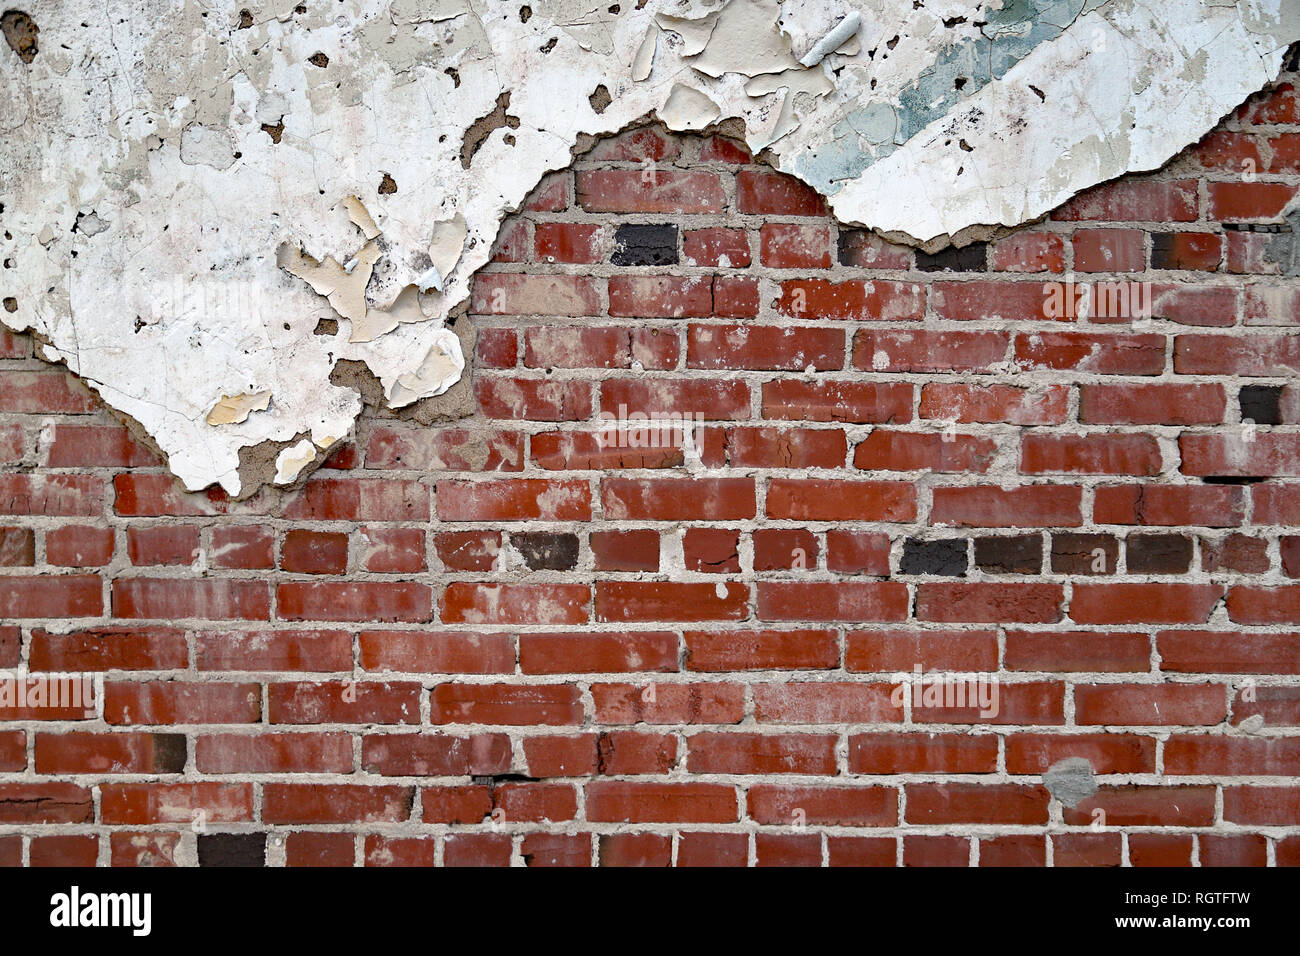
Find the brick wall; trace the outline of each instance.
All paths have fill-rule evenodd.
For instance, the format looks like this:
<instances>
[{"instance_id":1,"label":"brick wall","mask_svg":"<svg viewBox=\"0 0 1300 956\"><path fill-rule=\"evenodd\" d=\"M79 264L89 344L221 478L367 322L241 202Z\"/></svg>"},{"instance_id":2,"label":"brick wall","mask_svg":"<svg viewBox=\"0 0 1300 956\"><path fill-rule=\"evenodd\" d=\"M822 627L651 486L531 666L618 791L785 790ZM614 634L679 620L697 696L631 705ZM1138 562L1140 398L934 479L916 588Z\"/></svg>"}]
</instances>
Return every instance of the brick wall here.
<instances>
[{"instance_id":1,"label":"brick wall","mask_svg":"<svg viewBox=\"0 0 1300 956\"><path fill-rule=\"evenodd\" d=\"M1290 84L1254 100L1162 171L1098 188L1004 239L930 256L837 225L818 197L719 138L671 137L648 127L605 142L542 185L507 229L473 296L475 416L435 427L368 411L352 443L297 492L263 491L247 502L186 493L76 380L34 358L28 338L0 336L0 667L100 675L103 694L92 711L6 703L0 715L0 863L393 864L1293 864L1300 860L1300 479L1298 281L1284 277L1290 237L1249 227L1275 218L1300 186L1300 115ZM1150 282L1153 317L1058 314L1046 283ZM687 416L692 440L670 422L659 445L601 444L592 423L622 411ZM996 712L894 690L915 669L949 675L941 691L997 690ZM1043 782L1052 767L1090 795L1068 807Z\"/></svg>"}]
</instances>

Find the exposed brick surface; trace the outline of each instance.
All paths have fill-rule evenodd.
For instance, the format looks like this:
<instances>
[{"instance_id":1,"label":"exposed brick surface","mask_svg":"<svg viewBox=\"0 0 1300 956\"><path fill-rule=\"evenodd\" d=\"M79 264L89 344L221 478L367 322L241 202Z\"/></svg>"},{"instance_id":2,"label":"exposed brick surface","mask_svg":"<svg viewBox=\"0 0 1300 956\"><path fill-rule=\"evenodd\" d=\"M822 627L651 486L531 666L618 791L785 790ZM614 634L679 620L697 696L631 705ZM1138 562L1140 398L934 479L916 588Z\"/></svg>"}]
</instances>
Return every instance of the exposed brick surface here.
<instances>
[{"instance_id":1,"label":"exposed brick surface","mask_svg":"<svg viewBox=\"0 0 1300 956\"><path fill-rule=\"evenodd\" d=\"M1258 865L1300 863L1300 398L1300 283L1284 275L1272 235L1249 227L1274 218L1300 185L1300 119L1293 94L1262 94L1161 172L1111 182L1075 198L1045 220L960 250L927 254L836 223L812 189L757 162L736 142L639 129L605 141L539 186L474 284L473 415L436 425L367 412L347 448L301 488L233 502L220 493L186 493L78 381L34 358L29 338L0 336L0 668L100 675L103 699L87 709L12 703L0 708L0 844L9 863L357 865ZM1072 298L1081 283L1150 285L1151 316L1107 312L1104 288L1081 310ZM1100 789L1073 808L1052 798L1049 769L1069 757L1088 761ZM962 699L923 696L936 674ZM602 430L612 417L633 429L613 443ZM1239 180L1242 158L1256 162L1257 181Z\"/></svg>"}]
</instances>

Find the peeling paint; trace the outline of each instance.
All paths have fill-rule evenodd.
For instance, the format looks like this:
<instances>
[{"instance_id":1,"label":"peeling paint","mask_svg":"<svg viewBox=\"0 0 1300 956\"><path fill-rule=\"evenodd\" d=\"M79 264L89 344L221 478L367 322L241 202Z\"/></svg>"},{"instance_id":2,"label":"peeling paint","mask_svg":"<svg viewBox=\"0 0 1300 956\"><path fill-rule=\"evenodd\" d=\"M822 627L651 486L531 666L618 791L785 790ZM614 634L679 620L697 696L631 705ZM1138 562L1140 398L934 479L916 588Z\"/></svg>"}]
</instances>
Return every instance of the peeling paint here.
<instances>
[{"instance_id":1,"label":"peeling paint","mask_svg":"<svg viewBox=\"0 0 1300 956\"><path fill-rule=\"evenodd\" d=\"M752 150L825 194L839 219L934 249L983 227L1013 226L1040 216L1082 189L1134 170L1155 169L1278 73L1288 44L1300 37L1300 5L1290 0L993 0L662 0L609 6L558 0L528 10L496 0L344 0L320 10L296 10L292 0L108 0L97 7L38 0L5 15L0 53L1 203L3 324L38 335L48 360L65 363L159 446L186 487L251 493L254 476L240 465L256 447L299 448L302 435L346 436L363 404L357 390L332 374L358 362L381 383L384 402L398 408L448 392L465 371L461 342L445 321L468 298L472 274L488 260L500 225L547 172L566 167L578 145L656 114L676 131L732 124ZM266 392L275 400L242 416L215 403Z\"/></svg>"}]
</instances>

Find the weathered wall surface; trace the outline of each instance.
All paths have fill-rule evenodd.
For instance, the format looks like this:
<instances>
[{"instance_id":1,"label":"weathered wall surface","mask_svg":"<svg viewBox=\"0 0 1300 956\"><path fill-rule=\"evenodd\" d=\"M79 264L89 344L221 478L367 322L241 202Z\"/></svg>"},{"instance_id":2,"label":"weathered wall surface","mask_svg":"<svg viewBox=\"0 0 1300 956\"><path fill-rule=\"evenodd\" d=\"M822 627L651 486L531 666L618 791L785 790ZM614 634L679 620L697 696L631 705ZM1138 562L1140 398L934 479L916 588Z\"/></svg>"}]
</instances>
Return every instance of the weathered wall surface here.
<instances>
[{"instance_id":1,"label":"weathered wall surface","mask_svg":"<svg viewBox=\"0 0 1300 956\"><path fill-rule=\"evenodd\" d=\"M1294 235L1279 216L1300 187L1300 101L1289 83L1251 103L1161 171L1092 190L1005 239L931 257L836 224L816 192L751 160L733 141L643 130L606 142L545 182L506 227L471 299L473 415L433 425L375 413L300 491L263 490L247 501L188 493L73 376L33 358L31 338L0 337L0 667L101 674L104 692L89 713L6 703L0 728L0 859L7 863L521 864L1294 864L1300 861L1300 409ZM1151 282L1151 316L1055 314L1052 283ZM703 417L665 447L600 447L592 423L618 410ZM894 693L917 667L998 691L996 714Z\"/></svg>"},{"instance_id":2,"label":"weathered wall surface","mask_svg":"<svg viewBox=\"0 0 1300 956\"><path fill-rule=\"evenodd\" d=\"M362 407L357 376L377 378L371 401L393 409L435 402L461 377L465 356L444 321L466 302L473 273L487 261L503 220L547 172L567 167L575 148L653 114L676 131L728 125L771 162L826 196L837 218L936 248L1032 220L1083 189L1130 171L1155 169L1276 75L1289 44L1300 39L1300 4L1292 0L677 0L609 4L559 0L531 5L495 0L222 0L109 0L93 11L66 0L36 0L4 14L0 81L0 323L39 336L41 357L68 365L166 455L168 467L193 491L217 484L232 496L297 482L347 437Z\"/></svg>"}]
</instances>

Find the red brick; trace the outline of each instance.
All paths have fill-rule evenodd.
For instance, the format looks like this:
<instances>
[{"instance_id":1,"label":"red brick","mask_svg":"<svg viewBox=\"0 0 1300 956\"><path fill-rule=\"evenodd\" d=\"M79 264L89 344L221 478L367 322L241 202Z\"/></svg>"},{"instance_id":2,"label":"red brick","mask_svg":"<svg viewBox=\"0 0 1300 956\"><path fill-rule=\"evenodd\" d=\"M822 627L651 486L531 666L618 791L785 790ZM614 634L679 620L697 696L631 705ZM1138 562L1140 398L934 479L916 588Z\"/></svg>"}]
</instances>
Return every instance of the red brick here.
<instances>
[{"instance_id":1,"label":"red brick","mask_svg":"<svg viewBox=\"0 0 1300 956\"><path fill-rule=\"evenodd\" d=\"M968 584L922 583L917 586L916 619L944 622L990 622L1054 623L1061 619L1061 607L1064 597L1061 586L1052 584Z\"/></svg>"},{"instance_id":2,"label":"red brick","mask_svg":"<svg viewBox=\"0 0 1300 956\"><path fill-rule=\"evenodd\" d=\"M960 423L1005 423L1024 426L1062 424L1068 412L1069 388L1065 386L1048 386L1040 391L1005 385L971 385L960 383L926 383L921 390L920 414L922 418L948 420Z\"/></svg>"},{"instance_id":3,"label":"red brick","mask_svg":"<svg viewBox=\"0 0 1300 956\"><path fill-rule=\"evenodd\" d=\"M741 684L717 683L684 684L651 682L646 684L592 684L591 691L595 704L597 721L603 724L677 724L682 723L735 724L744 716L744 690Z\"/></svg>"},{"instance_id":4,"label":"red brick","mask_svg":"<svg viewBox=\"0 0 1300 956\"><path fill-rule=\"evenodd\" d=\"M708 420L742 420L750 418L750 390L746 383L734 380L647 378L643 379L606 379L600 386L600 401L603 412L627 420L632 415L645 415L665 421L671 426L679 424L683 419L698 416Z\"/></svg>"},{"instance_id":5,"label":"red brick","mask_svg":"<svg viewBox=\"0 0 1300 956\"><path fill-rule=\"evenodd\" d=\"M880 521L895 522L910 521L916 517L916 497L914 485L904 482L876 481L855 481L824 479L777 479L769 481L766 506L768 518L822 521Z\"/></svg>"},{"instance_id":6,"label":"red brick","mask_svg":"<svg viewBox=\"0 0 1300 956\"><path fill-rule=\"evenodd\" d=\"M102 585L100 577L87 575L41 576L11 576L0 577L0 619L41 618L82 618L99 616L103 611Z\"/></svg>"},{"instance_id":7,"label":"red brick","mask_svg":"<svg viewBox=\"0 0 1300 956\"><path fill-rule=\"evenodd\" d=\"M826 269L831 267L831 243L830 230L825 224L813 225L782 223L767 223L762 226L760 232L760 257L763 265L780 269Z\"/></svg>"},{"instance_id":8,"label":"red brick","mask_svg":"<svg viewBox=\"0 0 1300 956\"><path fill-rule=\"evenodd\" d=\"M678 837L677 867L747 867L750 837L744 833L714 833L694 831L683 831Z\"/></svg>"},{"instance_id":9,"label":"red brick","mask_svg":"<svg viewBox=\"0 0 1300 956\"><path fill-rule=\"evenodd\" d=\"M967 472L984 473L991 467L998 447L992 439L976 435L930 432L908 432L877 428L854 449L853 467L869 471L927 471L941 473Z\"/></svg>"},{"instance_id":10,"label":"red brick","mask_svg":"<svg viewBox=\"0 0 1300 956\"><path fill-rule=\"evenodd\" d=\"M149 867L176 866L175 855L181 834L155 831L118 831L110 833L110 865L114 867Z\"/></svg>"},{"instance_id":11,"label":"red brick","mask_svg":"<svg viewBox=\"0 0 1300 956\"><path fill-rule=\"evenodd\" d=\"M906 788L906 821L913 824L959 824L964 823L1047 824L1049 793L1043 786L1008 784L985 785L960 783L909 784Z\"/></svg>"},{"instance_id":12,"label":"red brick","mask_svg":"<svg viewBox=\"0 0 1300 956\"><path fill-rule=\"evenodd\" d=\"M1008 867L1012 866L1041 867L1046 866L1046 838L1041 835L1031 835L1025 834L980 839L979 844L979 866L984 867Z\"/></svg>"},{"instance_id":13,"label":"red brick","mask_svg":"<svg viewBox=\"0 0 1300 956\"><path fill-rule=\"evenodd\" d=\"M831 529L827 530L827 569L834 572L867 574L877 576L887 576L890 569L890 541L886 534Z\"/></svg>"},{"instance_id":14,"label":"red brick","mask_svg":"<svg viewBox=\"0 0 1300 956\"><path fill-rule=\"evenodd\" d=\"M1030 334L1017 334L1015 341L1015 362L1021 369L1089 372L1103 374L1159 375L1165 367L1165 336L1152 334L1119 335L1064 332L1042 332Z\"/></svg>"},{"instance_id":15,"label":"red brick","mask_svg":"<svg viewBox=\"0 0 1300 956\"><path fill-rule=\"evenodd\" d=\"M659 533L651 530L632 530L628 531L607 531L591 532L590 545L593 554L595 571L657 571L659 567L660 546Z\"/></svg>"},{"instance_id":16,"label":"red brick","mask_svg":"<svg viewBox=\"0 0 1300 956\"><path fill-rule=\"evenodd\" d=\"M932 299L935 315L940 318L955 320L1039 321L1049 321L1061 318L1048 310L1052 300L1040 281L1017 282L986 280L936 282L933 288Z\"/></svg>"},{"instance_id":17,"label":"red brick","mask_svg":"<svg viewBox=\"0 0 1300 956\"><path fill-rule=\"evenodd\" d=\"M54 426L48 462L50 468L111 467L149 467L159 465L157 456L133 440L124 427L60 423Z\"/></svg>"},{"instance_id":18,"label":"red brick","mask_svg":"<svg viewBox=\"0 0 1300 956\"><path fill-rule=\"evenodd\" d=\"M587 585L570 584L546 585L454 582L446 587L441 619L448 623L491 624L577 624L587 621L591 594Z\"/></svg>"},{"instance_id":19,"label":"red brick","mask_svg":"<svg viewBox=\"0 0 1300 956\"><path fill-rule=\"evenodd\" d=\"M314 620L327 621L426 622L432 618L433 598L429 587L423 584L395 581L364 581L360 582L287 582L279 585L276 592L279 615L284 620L303 621Z\"/></svg>"},{"instance_id":20,"label":"red brick","mask_svg":"<svg viewBox=\"0 0 1300 956\"><path fill-rule=\"evenodd\" d=\"M554 481L543 479L500 479L474 482L442 480L437 482L436 493L438 517L444 521L518 521L524 520L585 521L591 518L589 485L586 481L574 480Z\"/></svg>"},{"instance_id":21,"label":"red brick","mask_svg":"<svg viewBox=\"0 0 1300 956\"><path fill-rule=\"evenodd\" d=\"M599 581L596 586L595 609L597 622L620 622L742 620L748 613L749 588L744 584L727 583L643 582L639 581Z\"/></svg>"},{"instance_id":22,"label":"red brick","mask_svg":"<svg viewBox=\"0 0 1300 956\"><path fill-rule=\"evenodd\" d=\"M1080 386L1079 421L1094 424L1169 424L1173 425L1216 424L1225 420L1226 400L1222 385L1212 384L1111 385L1089 385Z\"/></svg>"},{"instance_id":23,"label":"red brick","mask_svg":"<svg viewBox=\"0 0 1300 956\"><path fill-rule=\"evenodd\" d=\"M885 280L849 280L837 283L822 279L796 279L782 282L777 307L782 314L798 319L830 319L842 321L882 321L921 320L925 311L925 290L921 285Z\"/></svg>"},{"instance_id":24,"label":"red brick","mask_svg":"<svg viewBox=\"0 0 1300 956\"><path fill-rule=\"evenodd\" d=\"M717 227L683 231L683 260L685 264L704 267L745 268L752 262L748 236L743 230Z\"/></svg>"},{"instance_id":25,"label":"red brick","mask_svg":"<svg viewBox=\"0 0 1300 956\"><path fill-rule=\"evenodd\" d=\"M459 723L479 723L493 725L576 725L583 721L583 708L576 685L469 684L443 683L434 687L431 696L431 722L436 724Z\"/></svg>"},{"instance_id":26,"label":"red brick","mask_svg":"<svg viewBox=\"0 0 1300 956\"><path fill-rule=\"evenodd\" d=\"M996 771L998 746L994 735L937 734L933 733L869 733L849 736L848 765L850 772L877 775L908 773L992 773Z\"/></svg>"},{"instance_id":27,"label":"red brick","mask_svg":"<svg viewBox=\"0 0 1300 956\"><path fill-rule=\"evenodd\" d=\"M1138 230L1116 229L1084 229L1074 233L1072 239L1075 270L1082 272L1141 272L1145 264L1145 234Z\"/></svg>"},{"instance_id":28,"label":"red brick","mask_svg":"<svg viewBox=\"0 0 1300 956\"><path fill-rule=\"evenodd\" d=\"M0 475L0 514L86 517L100 514L103 508L104 488L101 479L91 476L67 474L11 474Z\"/></svg>"},{"instance_id":29,"label":"red brick","mask_svg":"<svg viewBox=\"0 0 1300 956\"><path fill-rule=\"evenodd\" d=\"M195 766L202 774L293 773L351 773L353 769L352 736L342 733L286 733L282 734L236 734L206 735L198 738L195 751Z\"/></svg>"},{"instance_id":30,"label":"red brick","mask_svg":"<svg viewBox=\"0 0 1300 956\"><path fill-rule=\"evenodd\" d=\"M197 782L193 783L137 783L105 784L101 786L100 816L103 823L135 825L170 823L189 825L200 818L207 824L244 822L253 820L253 785L248 783Z\"/></svg>"},{"instance_id":31,"label":"red brick","mask_svg":"<svg viewBox=\"0 0 1300 956\"><path fill-rule=\"evenodd\" d=\"M843 466L847 455L847 438L842 429L785 428L770 426L711 429L696 433L696 440L701 449L701 458L708 467L765 468L837 468Z\"/></svg>"},{"instance_id":32,"label":"red brick","mask_svg":"<svg viewBox=\"0 0 1300 956\"><path fill-rule=\"evenodd\" d=\"M734 788L729 785L706 783L649 783L614 781L597 781L586 784L587 818L594 822L652 823L669 822L698 823L729 823L738 820L739 811Z\"/></svg>"},{"instance_id":33,"label":"red brick","mask_svg":"<svg viewBox=\"0 0 1300 956\"><path fill-rule=\"evenodd\" d=\"M649 520L656 521L701 520L719 521L752 518L756 512L755 488L753 478L700 479L668 479L604 478L601 484L604 517L613 520Z\"/></svg>"},{"instance_id":34,"label":"red brick","mask_svg":"<svg viewBox=\"0 0 1300 956\"><path fill-rule=\"evenodd\" d=\"M274 533L268 528L257 526L232 526L228 527L217 527L212 530L211 545L208 560L212 567L223 569L264 570L274 567Z\"/></svg>"},{"instance_id":35,"label":"red brick","mask_svg":"<svg viewBox=\"0 0 1300 956\"><path fill-rule=\"evenodd\" d=\"M1098 684L1075 686L1076 722L1082 725L1147 726L1174 725L1214 725L1226 718L1226 703L1223 686L1215 684Z\"/></svg>"},{"instance_id":36,"label":"red brick","mask_svg":"<svg viewBox=\"0 0 1300 956\"><path fill-rule=\"evenodd\" d=\"M93 835L60 835L34 836L29 847L29 865L33 867L92 867L96 865L99 847L99 836Z\"/></svg>"},{"instance_id":37,"label":"red brick","mask_svg":"<svg viewBox=\"0 0 1300 956\"><path fill-rule=\"evenodd\" d=\"M1059 273L1064 271L1064 244L1060 235L1042 232L1018 231L995 243L992 250L992 266L994 270L1026 273L1047 272Z\"/></svg>"},{"instance_id":38,"label":"red brick","mask_svg":"<svg viewBox=\"0 0 1300 956\"><path fill-rule=\"evenodd\" d=\"M1077 527L1082 524L1081 507L1082 492L1078 487L1047 485L1026 485L1007 491L995 486L942 487L934 489L930 521L935 526L980 527Z\"/></svg>"},{"instance_id":39,"label":"red brick","mask_svg":"<svg viewBox=\"0 0 1300 956\"><path fill-rule=\"evenodd\" d=\"M510 673L514 671L515 655L513 639L508 634L473 634L455 632L400 631L363 631L358 638L360 664L364 670L415 673Z\"/></svg>"},{"instance_id":40,"label":"red brick","mask_svg":"<svg viewBox=\"0 0 1300 956\"><path fill-rule=\"evenodd\" d=\"M251 631L223 631L199 633L196 637L197 665L200 671L351 671L353 663L351 634L338 630L255 630Z\"/></svg>"},{"instance_id":41,"label":"red brick","mask_svg":"<svg viewBox=\"0 0 1300 956\"><path fill-rule=\"evenodd\" d=\"M759 582L758 587L758 619L765 621L900 621L906 618L908 610L907 585L896 582Z\"/></svg>"},{"instance_id":42,"label":"red brick","mask_svg":"<svg viewBox=\"0 0 1300 956\"><path fill-rule=\"evenodd\" d=\"M552 262L588 264L598 262L604 258L607 239L604 231L599 224L552 222L539 222L534 224L534 254L537 262Z\"/></svg>"},{"instance_id":43,"label":"red brick","mask_svg":"<svg viewBox=\"0 0 1300 956\"><path fill-rule=\"evenodd\" d=\"M647 369L667 369L676 366L680 342L675 331L655 328L593 327L548 327L525 329L524 365L531 368L631 368L635 362Z\"/></svg>"},{"instance_id":44,"label":"red brick","mask_svg":"<svg viewBox=\"0 0 1300 956\"><path fill-rule=\"evenodd\" d=\"M873 786L793 786L770 784L759 784L750 788L747 795L747 815L760 824L838 826L892 826L898 822L898 791L892 788Z\"/></svg>"},{"instance_id":45,"label":"red brick","mask_svg":"<svg viewBox=\"0 0 1300 956\"><path fill-rule=\"evenodd\" d=\"M1209 182L1207 186L1209 201L1209 217L1218 220L1248 220L1271 219L1278 217L1296 192L1296 187L1280 183L1252 182Z\"/></svg>"},{"instance_id":46,"label":"red brick","mask_svg":"<svg viewBox=\"0 0 1300 956\"><path fill-rule=\"evenodd\" d=\"M402 573L411 574L426 570L425 547L425 532L418 528L404 528L362 527L359 534L360 553L359 557L361 568L366 571L391 574Z\"/></svg>"},{"instance_id":47,"label":"red brick","mask_svg":"<svg viewBox=\"0 0 1300 956\"><path fill-rule=\"evenodd\" d=\"M688 337L687 368L707 369L802 370L811 367L819 370L843 368L845 361L845 336L842 330L830 328L804 327L785 328L753 325L705 325L691 324Z\"/></svg>"},{"instance_id":48,"label":"red brick","mask_svg":"<svg viewBox=\"0 0 1300 956\"><path fill-rule=\"evenodd\" d=\"M671 862L671 837L650 833L612 833L600 835L598 849L601 866L625 867L629 866L648 867L668 867Z\"/></svg>"},{"instance_id":49,"label":"red brick","mask_svg":"<svg viewBox=\"0 0 1300 956\"><path fill-rule=\"evenodd\" d=\"M399 822L409 818L413 798L413 788L393 786L368 786L321 784L290 784L268 783L263 786L262 820L269 823L336 823L359 822Z\"/></svg>"},{"instance_id":50,"label":"red brick","mask_svg":"<svg viewBox=\"0 0 1300 956\"><path fill-rule=\"evenodd\" d=\"M1104 433L1080 435L1063 435L1032 433L1022 437L1019 471L1025 474L1060 473L1071 474L1119 474L1151 476L1161 473L1162 459L1158 443L1151 435Z\"/></svg>"},{"instance_id":51,"label":"red brick","mask_svg":"<svg viewBox=\"0 0 1300 956\"><path fill-rule=\"evenodd\" d=\"M1163 867L1190 866L1193 849L1192 837L1175 834L1153 833L1136 833L1129 836L1129 864L1134 867Z\"/></svg>"},{"instance_id":52,"label":"red brick","mask_svg":"<svg viewBox=\"0 0 1300 956\"><path fill-rule=\"evenodd\" d=\"M377 427L371 433L366 454L366 467L377 469L408 469L420 472L437 471L520 471L523 466L523 437L521 433L491 430L486 431L446 428L399 429L395 427ZM486 449L486 458L481 457Z\"/></svg>"},{"instance_id":53,"label":"red brick","mask_svg":"<svg viewBox=\"0 0 1300 956\"><path fill-rule=\"evenodd\" d=\"M1071 757L1081 757L1089 762L1096 774L1124 774L1153 773L1155 769L1155 742L1153 738L1121 733L1012 733L1006 739L1006 765L1008 773L1034 775L1043 773L1056 763Z\"/></svg>"},{"instance_id":54,"label":"red brick","mask_svg":"<svg viewBox=\"0 0 1300 956\"><path fill-rule=\"evenodd\" d=\"M577 174L577 203L588 212L649 213L658 212L680 214L721 212L727 204L719 176L712 171L651 168L647 169L610 169L580 170Z\"/></svg>"},{"instance_id":55,"label":"red brick","mask_svg":"<svg viewBox=\"0 0 1300 956\"><path fill-rule=\"evenodd\" d=\"M860 370L878 372L988 372L1005 360L1009 338L1008 333L997 331L927 331L861 330L854 337L853 366Z\"/></svg>"},{"instance_id":56,"label":"red brick","mask_svg":"<svg viewBox=\"0 0 1300 956\"><path fill-rule=\"evenodd\" d=\"M1228 486L1137 484L1099 487L1094 494L1094 519L1097 523L1160 526L1198 525L1212 527L1233 527L1241 524L1244 519L1244 497L1241 489Z\"/></svg>"},{"instance_id":57,"label":"red brick","mask_svg":"<svg viewBox=\"0 0 1300 956\"><path fill-rule=\"evenodd\" d=\"M845 666L849 671L873 673L908 672L917 664L925 670L964 671L997 671L998 648L996 632L991 630L927 630L894 630L850 631L847 635Z\"/></svg>"},{"instance_id":58,"label":"red brick","mask_svg":"<svg viewBox=\"0 0 1300 956\"><path fill-rule=\"evenodd\" d=\"M822 422L838 421L858 423L909 423L912 419L913 386L906 384L836 381L807 382L795 379L782 379L764 383L762 387L762 413L765 418Z\"/></svg>"},{"instance_id":59,"label":"red brick","mask_svg":"<svg viewBox=\"0 0 1300 956\"><path fill-rule=\"evenodd\" d=\"M199 532L197 527L180 525L162 525L148 528L132 527L127 530L128 555L132 564L138 566L173 565L188 565L195 561L199 548Z\"/></svg>"},{"instance_id":60,"label":"red brick","mask_svg":"<svg viewBox=\"0 0 1300 956\"><path fill-rule=\"evenodd\" d=\"M1236 433L1220 434L1184 434L1178 438L1181 457L1180 471L1191 476L1278 476L1291 477L1300 476L1300 434L1258 433L1248 437Z\"/></svg>"},{"instance_id":61,"label":"red brick","mask_svg":"<svg viewBox=\"0 0 1300 956\"><path fill-rule=\"evenodd\" d=\"M269 721L273 724L313 724L323 722L391 724L419 723L421 686L414 682L331 681L327 682L276 682L268 687Z\"/></svg>"},{"instance_id":62,"label":"red brick","mask_svg":"<svg viewBox=\"0 0 1300 956\"><path fill-rule=\"evenodd\" d=\"M736 194L737 210L743 214L803 216L819 216L825 214L826 207L823 198L809 186L793 177L765 169L746 169L739 172L736 179ZM680 209L685 212L690 209Z\"/></svg>"},{"instance_id":63,"label":"red brick","mask_svg":"<svg viewBox=\"0 0 1300 956\"><path fill-rule=\"evenodd\" d=\"M837 666L840 656L835 632L830 630L783 630L729 631L685 631L688 670L707 672L761 670L831 669Z\"/></svg>"},{"instance_id":64,"label":"red brick","mask_svg":"<svg viewBox=\"0 0 1300 956\"><path fill-rule=\"evenodd\" d=\"M732 574L740 572L739 541L739 532L715 528L687 528L683 535L683 555L687 570L703 573L715 573Z\"/></svg>"},{"instance_id":65,"label":"red brick","mask_svg":"<svg viewBox=\"0 0 1300 956\"><path fill-rule=\"evenodd\" d=\"M1074 585L1069 611L1072 620L1084 624L1180 623L1185 624L1204 624L1217 603L1223 596L1224 590L1220 585L1177 583L1079 583Z\"/></svg>"},{"instance_id":66,"label":"red brick","mask_svg":"<svg viewBox=\"0 0 1300 956\"><path fill-rule=\"evenodd\" d=\"M171 670L187 667L188 657L185 632L181 629L161 627L155 628L104 627L65 633L53 633L34 628L31 637L29 667L32 671L94 672L112 670Z\"/></svg>"},{"instance_id":67,"label":"red brick","mask_svg":"<svg viewBox=\"0 0 1300 956\"><path fill-rule=\"evenodd\" d=\"M579 634L520 634L519 666L522 674L606 673L647 671L670 672L678 670L678 640L675 634L667 632L637 632L626 634L593 633Z\"/></svg>"},{"instance_id":68,"label":"red brick","mask_svg":"<svg viewBox=\"0 0 1300 956\"><path fill-rule=\"evenodd\" d=\"M4 388L0 393L0 413L8 412L34 414L86 414L99 407L94 395L69 372L53 370L31 371L6 370L4 374Z\"/></svg>"},{"instance_id":69,"label":"red brick","mask_svg":"<svg viewBox=\"0 0 1300 956\"><path fill-rule=\"evenodd\" d=\"M258 722L262 719L261 686L255 683L189 683L178 681L155 683L139 683L120 681L106 681L104 691L104 719L108 724L142 726L180 724L242 724Z\"/></svg>"},{"instance_id":70,"label":"red brick","mask_svg":"<svg viewBox=\"0 0 1300 956\"><path fill-rule=\"evenodd\" d=\"M1216 787L1210 786L1175 786L1129 785L1125 786L1104 786L1093 796L1086 799L1075 807L1062 809L1065 823L1075 825L1092 824L1095 809L1104 810L1106 826L1209 826L1213 823Z\"/></svg>"},{"instance_id":71,"label":"red brick","mask_svg":"<svg viewBox=\"0 0 1300 956\"><path fill-rule=\"evenodd\" d=\"M1006 669L1026 671L1105 672L1148 671L1150 667L1150 640L1147 635L1136 632L1051 631L1043 632L1008 630L1006 636Z\"/></svg>"},{"instance_id":72,"label":"red brick","mask_svg":"<svg viewBox=\"0 0 1300 956\"><path fill-rule=\"evenodd\" d=\"M1197 182L1189 179L1166 182L1136 179L1124 179L1094 187L1080 194L1053 213L1053 219L1067 221L1087 220L1157 222L1195 221L1197 217Z\"/></svg>"}]
</instances>

